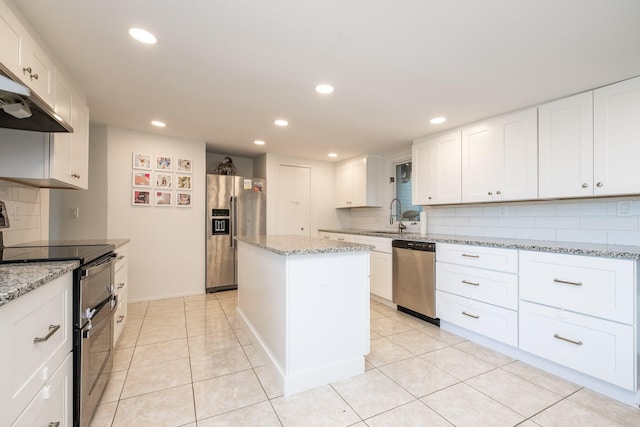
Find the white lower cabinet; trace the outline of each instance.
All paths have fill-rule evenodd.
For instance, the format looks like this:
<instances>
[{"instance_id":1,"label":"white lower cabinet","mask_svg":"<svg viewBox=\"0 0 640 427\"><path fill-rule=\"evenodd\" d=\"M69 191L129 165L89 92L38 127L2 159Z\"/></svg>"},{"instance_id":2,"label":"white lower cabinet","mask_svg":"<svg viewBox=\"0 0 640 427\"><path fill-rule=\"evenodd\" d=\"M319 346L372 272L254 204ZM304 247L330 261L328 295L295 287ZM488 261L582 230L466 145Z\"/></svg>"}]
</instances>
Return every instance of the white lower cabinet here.
<instances>
[{"instance_id":1,"label":"white lower cabinet","mask_svg":"<svg viewBox=\"0 0 640 427\"><path fill-rule=\"evenodd\" d=\"M73 358L70 352L65 360L51 378L16 421L11 425L17 427L42 426L68 427L72 427L73 411Z\"/></svg>"},{"instance_id":2,"label":"white lower cabinet","mask_svg":"<svg viewBox=\"0 0 640 427\"><path fill-rule=\"evenodd\" d=\"M521 301L520 306L520 348L534 354L629 390L636 390L638 380L635 370L634 327L618 323L542 305Z\"/></svg>"},{"instance_id":3,"label":"white lower cabinet","mask_svg":"<svg viewBox=\"0 0 640 427\"><path fill-rule=\"evenodd\" d=\"M518 340L518 315L517 311L510 310L477 301L470 298L466 298L446 292L440 291L436 291L437 309L437 315L440 319L493 339L513 346L517 346Z\"/></svg>"},{"instance_id":4,"label":"white lower cabinet","mask_svg":"<svg viewBox=\"0 0 640 427\"><path fill-rule=\"evenodd\" d=\"M71 373L67 371L72 349L72 286L73 272L68 273L0 307L0 336L3 340L3 345L0 349L0 365L5 370L0 384L0 425L48 425L59 421L61 426L71 425L70 412L66 418L67 424L58 414L67 413L68 403L72 398L72 387L68 386ZM43 424L33 423L50 415L53 417Z\"/></svg>"},{"instance_id":5,"label":"white lower cabinet","mask_svg":"<svg viewBox=\"0 0 640 427\"><path fill-rule=\"evenodd\" d=\"M116 249L115 281L114 281L117 304L113 318L113 342L115 346L121 334L127 319L128 289L128 259L127 244Z\"/></svg>"}]
</instances>

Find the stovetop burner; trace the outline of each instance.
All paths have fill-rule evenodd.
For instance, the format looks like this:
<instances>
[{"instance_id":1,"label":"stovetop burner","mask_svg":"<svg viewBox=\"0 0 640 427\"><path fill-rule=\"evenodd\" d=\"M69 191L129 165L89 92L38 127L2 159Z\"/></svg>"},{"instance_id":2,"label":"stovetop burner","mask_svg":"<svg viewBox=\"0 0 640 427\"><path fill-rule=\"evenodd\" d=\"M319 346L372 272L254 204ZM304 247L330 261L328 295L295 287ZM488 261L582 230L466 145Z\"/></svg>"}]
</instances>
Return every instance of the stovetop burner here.
<instances>
[{"instance_id":1,"label":"stovetop burner","mask_svg":"<svg viewBox=\"0 0 640 427\"><path fill-rule=\"evenodd\" d=\"M30 246L24 245L0 248L0 263L33 262L52 261L75 260L79 260L81 264L85 264L113 251L115 249L114 245L108 244L81 245L76 244L72 245L66 245L57 243L54 245Z\"/></svg>"}]
</instances>

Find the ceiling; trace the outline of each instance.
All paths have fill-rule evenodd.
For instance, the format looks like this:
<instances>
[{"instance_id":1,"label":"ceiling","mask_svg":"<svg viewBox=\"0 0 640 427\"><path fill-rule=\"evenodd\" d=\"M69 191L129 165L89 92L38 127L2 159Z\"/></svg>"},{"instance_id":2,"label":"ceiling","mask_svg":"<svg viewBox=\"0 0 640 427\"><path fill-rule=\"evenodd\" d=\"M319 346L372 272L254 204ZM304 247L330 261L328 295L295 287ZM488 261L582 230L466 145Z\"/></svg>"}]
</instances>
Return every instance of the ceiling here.
<instances>
[{"instance_id":1,"label":"ceiling","mask_svg":"<svg viewBox=\"0 0 640 427\"><path fill-rule=\"evenodd\" d=\"M495 115L640 75L640 1L634 0L246 0L113 0L109 1L33 0L13 2L87 95L93 122L207 142L207 151L252 157L264 151L327 161L327 152L336 151L339 160L366 153L385 153L407 149L413 139ZM159 42L151 47L134 41L126 34L129 27L140 27L155 33ZM330 83L336 87L332 95L318 95L313 88L319 83ZM449 120L443 125L430 125L430 117L444 114ZM275 118L286 118L290 126L281 129L272 124ZM159 130L149 125L152 119L166 121L167 127ZM253 145L255 138L267 141L264 147Z\"/></svg>"}]
</instances>

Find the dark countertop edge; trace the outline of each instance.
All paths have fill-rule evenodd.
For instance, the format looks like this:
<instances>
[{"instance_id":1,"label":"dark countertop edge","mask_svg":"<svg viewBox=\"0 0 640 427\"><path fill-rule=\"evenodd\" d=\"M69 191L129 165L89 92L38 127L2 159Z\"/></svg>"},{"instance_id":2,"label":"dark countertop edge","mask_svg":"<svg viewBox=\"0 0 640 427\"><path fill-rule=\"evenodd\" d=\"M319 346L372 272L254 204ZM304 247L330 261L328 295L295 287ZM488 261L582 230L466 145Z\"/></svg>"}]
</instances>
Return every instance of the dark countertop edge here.
<instances>
[{"instance_id":1,"label":"dark countertop edge","mask_svg":"<svg viewBox=\"0 0 640 427\"><path fill-rule=\"evenodd\" d=\"M374 246L355 243L343 242L335 242L337 245L330 247L322 247L312 248L308 247L288 249L283 249L255 239L251 237L237 237L238 241L251 245L276 254L284 256L306 255L338 253L363 252L373 250ZM295 240L309 240L314 239L322 242L326 244L326 241L319 238L296 236ZM288 238L295 239L290 236L285 236L271 235L265 237L275 239L283 239Z\"/></svg>"},{"instance_id":2,"label":"dark countertop edge","mask_svg":"<svg viewBox=\"0 0 640 427\"><path fill-rule=\"evenodd\" d=\"M380 237L398 240L411 240L440 243L463 244L476 246L525 250L565 254L582 255L621 259L640 260L640 246L613 245L575 242L565 242L519 239L498 238L471 236L461 236L411 233L401 234L380 233L375 231L347 229L346 230L320 229L317 231L334 233L360 235L372 237Z\"/></svg>"},{"instance_id":3,"label":"dark countertop edge","mask_svg":"<svg viewBox=\"0 0 640 427\"><path fill-rule=\"evenodd\" d=\"M60 277L70 271L74 270L80 266L80 262L76 260L71 260L69 261L60 261L32 262L26 263L22 262L13 264L2 264L1 267L23 267L27 268L34 265L40 265L45 264L52 265L60 265L59 268L51 270L46 274L29 282L22 284L13 285L13 288L2 294L0 294L0 307L23 296L36 289Z\"/></svg>"}]
</instances>

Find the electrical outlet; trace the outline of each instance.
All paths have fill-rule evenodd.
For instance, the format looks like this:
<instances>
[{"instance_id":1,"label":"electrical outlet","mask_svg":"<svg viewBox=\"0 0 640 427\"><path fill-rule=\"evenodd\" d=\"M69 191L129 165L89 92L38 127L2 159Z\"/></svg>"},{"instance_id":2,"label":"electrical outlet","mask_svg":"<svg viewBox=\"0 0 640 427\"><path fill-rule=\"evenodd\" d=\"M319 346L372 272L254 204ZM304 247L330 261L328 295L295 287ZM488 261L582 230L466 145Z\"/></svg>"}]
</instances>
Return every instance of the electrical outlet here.
<instances>
[{"instance_id":1,"label":"electrical outlet","mask_svg":"<svg viewBox=\"0 0 640 427\"><path fill-rule=\"evenodd\" d=\"M507 205L503 206L500 206L499 211L499 216L503 217L512 216L513 216L513 208Z\"/></svg>"},{"instance_id":2,"label":"electrical outlet","mask_svg":"<svg viewBox=\"0 0 640 427\"><path fill-rule=\"evenodd\" d=\"M632 214L632 205L631 201L625 200L623 201L618 201L617 212L618 216L631 216Z\"/></svg>"},{"instance_id":3,"label":"electrical outlet","mask_svg":"<svg viewBox=\"0 0 640 427\"><path fill-rule=\"evenodd\" d=\"M79 208L77 207L73 207L71 208L70 209L70 214L72 218L79 218Z\"/></svg>"}]
</instances>

